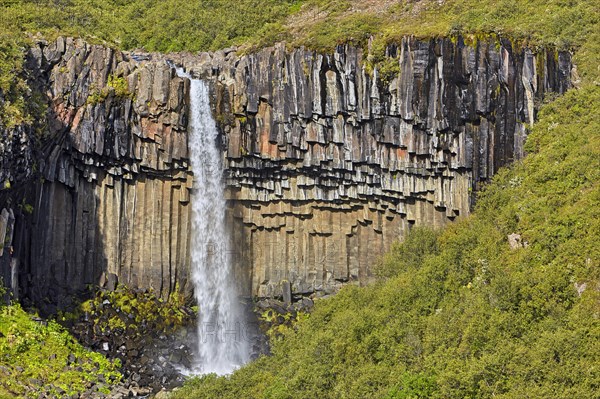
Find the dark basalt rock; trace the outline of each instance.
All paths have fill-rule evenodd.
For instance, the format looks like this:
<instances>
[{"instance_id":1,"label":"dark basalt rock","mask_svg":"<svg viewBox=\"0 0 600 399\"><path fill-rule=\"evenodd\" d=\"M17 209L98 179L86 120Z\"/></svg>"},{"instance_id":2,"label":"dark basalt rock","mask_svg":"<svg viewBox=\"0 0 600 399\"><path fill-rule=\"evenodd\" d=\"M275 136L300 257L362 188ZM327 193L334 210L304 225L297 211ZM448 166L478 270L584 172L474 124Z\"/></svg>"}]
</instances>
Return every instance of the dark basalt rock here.
<instances>
[{"instance_id":1,"label":"dark basalt rock","mask_svg":"<svg viewBox=\"0 0 600 399\"><path fill-rule=\"evenodd\" d=\"M502 166L522 157L527 128L535 119L536 106L547 92L563 93L570 85L570 53L513 47L509 40L481 41L470 47L460 38L423 40L407 37L387 50L401 73L382 79L376 69L370 74L365 66L363 51L351 46L339 46L333 54L319 54L302 48L288 52L282 44L250 55L222 54L180 55L171 57L194 75L214 81L215 112L223 130L229 204L235 251L233 255L237 270L249 272L246 290L258 297L278 296L289 281L293 294L330 293L349 281L369 282L375 260L415 224L437 227L469 213L475 191Z\"/></svg>"},{"instance_id":2,"label":"dark basalt rock","mask_svg":"<svg viewBox=\"0 0 600 399\"><path fill-rule=\"evenodd\" d=\"M149 321L139 321L140 314L124 314L119 307L108 300L93 305L93 314L85 313L69 325L71 331L83 345L112 359L120 359L122 366L123 382L111 385L111 397L127 397L134 394L143 395L159 392L164 389L172 389L182 385L185 378L181 370L191 369L196 351L196 329L194 325L195 315L192 310L184 306L179 311L186 315L186 323L178 327L160 326L161 320ZM142 292L132 294L140 300L148 300ZM99 375L99 381L104 383L103 378ZM68 359L74 364L75 359ZM161 306L158 302L154 306Z\"/></svg>"}]
</instances>

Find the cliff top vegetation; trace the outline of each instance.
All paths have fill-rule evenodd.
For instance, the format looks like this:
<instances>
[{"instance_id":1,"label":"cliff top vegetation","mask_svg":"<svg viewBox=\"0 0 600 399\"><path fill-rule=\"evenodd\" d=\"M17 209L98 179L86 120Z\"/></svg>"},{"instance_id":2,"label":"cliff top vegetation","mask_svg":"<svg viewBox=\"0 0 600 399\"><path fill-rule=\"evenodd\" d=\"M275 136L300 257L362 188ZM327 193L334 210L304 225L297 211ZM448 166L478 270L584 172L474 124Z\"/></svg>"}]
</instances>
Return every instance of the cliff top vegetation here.
<instances>
[{"instance_id":1,"label":"cliff top vegetation","mask_svg":"<svg viewBox=\"0 0 600 399\"><path fill-rule=\"evenodd\" d=\"M498 0L399 0L241 0L233 2L225 0L205 0L197 1L167 0L159 2L148 0L125 1L121 0L0 0L0 123L8 127L33 121L31 101L27 92L26 77L22 74L23 50L40 36L51 40L58 35L71 35L123 49L143 48L148 51L166 52L212 50L237 45L248 51L284 40L291 46L304 46L323 51L331 50L335 45L348 42L365 46L369 37L374 37L373 50L376 58L381 56L386 43L396 41L403 35L429 36L465 34L475 40L487 35L502 35L532 46L550 44L560 48L577 50L576 62L584 79L598 72L600 48L599 4L584 0Z\"/></svg>"}]
</instances>

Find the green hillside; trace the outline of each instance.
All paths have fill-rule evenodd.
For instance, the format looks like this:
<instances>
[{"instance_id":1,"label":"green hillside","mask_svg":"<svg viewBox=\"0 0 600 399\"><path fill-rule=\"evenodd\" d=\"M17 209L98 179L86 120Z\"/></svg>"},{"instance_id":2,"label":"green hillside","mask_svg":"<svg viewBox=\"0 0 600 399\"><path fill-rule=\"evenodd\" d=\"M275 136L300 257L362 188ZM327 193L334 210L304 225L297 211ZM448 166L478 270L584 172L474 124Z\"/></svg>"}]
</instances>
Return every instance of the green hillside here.
<instances>
[{"instance_id":1,"label":"green hillside","mask_svg":"<svg viewBox=\"0 0 600 399\"><path fill-rule=\"evenodd\" d=\"M65 397L81 392L94 385L102 392L108 393L110 385L121 380L118 361L109 361L99 353L92 352L83 347L62 327L54 321L47 322L34 315L26 313L19 305L7 306L0 302L0 398Z\"/></svg>"}]
</instances>

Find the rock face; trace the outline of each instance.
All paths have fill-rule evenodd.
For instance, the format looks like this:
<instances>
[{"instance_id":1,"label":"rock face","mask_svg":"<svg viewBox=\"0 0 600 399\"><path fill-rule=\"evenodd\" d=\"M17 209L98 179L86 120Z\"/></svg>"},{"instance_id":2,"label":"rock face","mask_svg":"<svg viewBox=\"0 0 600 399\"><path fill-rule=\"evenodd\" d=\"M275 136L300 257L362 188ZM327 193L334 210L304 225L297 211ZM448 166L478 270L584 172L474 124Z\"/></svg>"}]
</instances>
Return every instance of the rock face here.
<instances>
[{"instance_id":1,"label":"rock face","mask_svg":"<svg viewBox=\"0 0 600 399\"><path fill-rule=\"evenodd\" d=\"M368 282L376 259L415 224L437 227L469 212L473 191L494 174L498 168L522 156L527 126L534 122L536 106L547 91L562 93L570 86L570 54L513 48L509 41L481 42L469 47L461 40L440 39L427 41L405 38L399 45L388 47L386 65L399 72L381 77L376 68L370 74L364 62L366 55L354 47L340 45L334 53L323 55L301 49L288 52L282 44L243 58L221 52L193 57L180 57L177 61L198 75L215 81L216 110L226 138L227 181L239 267L251 271L251 294L261 296L282 295L288 281L294 294L333 291L348 281Z\"/></svg>"},{"instance_id":2,"label":"rock face","mask_svg":"<svg viewBox=\"0 0 600 399\"><path fill-rule=\"evenodd\" d=\"M0 230L10 234L0 260L6 282L5 265L17 259L19 285L36 301L56 298L114 277L133 288L152 288L164 296L177 288L189 292L190 191L193 177L188 164L186 135L189 82L176 76L167 59L212 82L215 114L221 130L229 214L238 282L245 295L271 296L334 292L343 282L368 282L377 257L416 224L439 226L469 212L473 192L501 166L521 157L527 126L534 121L536 106L547 91L562 93L570 86L570 54L515 48L507 41L481 41L470 47L460 40L440 39L425 41L408 38L387 49L386 65L398 73L381 73L366 66L367 54L351 46L341 46L332 54L319 54L303 49L288 51L281 45L241 57L231 50L195 55L139 55L119 52L70 39L61 39L49 45L42 43L28 53L28 70L47 96L51 111L40 143L28 127L2 131L0 181L12 184L0 194Z\"/></svg>"},{"instance_id":3,"label":"rock face","mask_svg":"<svg viewBox=\"0 0 600 399\"><path fill-rule=\"evenodd\" d=\"M151 288L166 297L176 286L188 290L189 250L189 192L192 182L187 160L186 109L187 82L177 77L166 63L139 62L127 55L101 46L91 46L79 40L61 38L49 45L42 43L27 54L29 71L48 100L49 111L41 144L36 148L33 140L21 140L27 150L38 154L25 158L33 160L23 168L29 173L28 179L16 179L7 160L11 154L3 153L2 181L14 180L16 186L22 186L22 201L16 204L13 198L6 198L4 206L19 214L13 224L12 256L5 247L1 260L18 259L20 284L28 289L27 296L35 302L48 301L63 304L69 295L117 275L119 282L135 287ZM26 204L31 212L24 212L21 204Z\"/></svg>"}]
</instances>

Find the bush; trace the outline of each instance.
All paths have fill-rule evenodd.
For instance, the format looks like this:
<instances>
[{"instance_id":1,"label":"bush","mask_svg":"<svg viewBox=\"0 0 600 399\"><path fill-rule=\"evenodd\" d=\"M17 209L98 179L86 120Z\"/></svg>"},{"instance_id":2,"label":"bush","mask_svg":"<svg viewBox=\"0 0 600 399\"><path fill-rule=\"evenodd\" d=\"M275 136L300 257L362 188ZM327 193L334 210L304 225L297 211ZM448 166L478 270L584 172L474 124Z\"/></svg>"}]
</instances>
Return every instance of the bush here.
<instances>
[{"instance_id":1,"label":"bush","mask_svg":"<svg viewBox=\"0 0 600 399\"><path fill-rule=\"evenodd\" d=\"M438 247L437 238L439 233L428 228L420 227L415 227L410 232L403 242L394 244L390 252L386 254L376 267L376 275L380 277L389 278L412 269L421 264L426 256L438 254Z\"/></svg>"}]
</instances>

